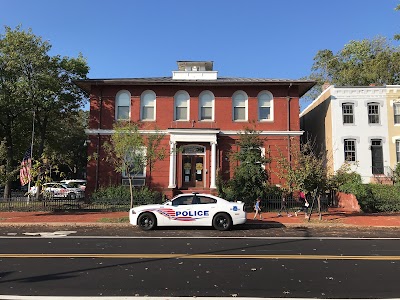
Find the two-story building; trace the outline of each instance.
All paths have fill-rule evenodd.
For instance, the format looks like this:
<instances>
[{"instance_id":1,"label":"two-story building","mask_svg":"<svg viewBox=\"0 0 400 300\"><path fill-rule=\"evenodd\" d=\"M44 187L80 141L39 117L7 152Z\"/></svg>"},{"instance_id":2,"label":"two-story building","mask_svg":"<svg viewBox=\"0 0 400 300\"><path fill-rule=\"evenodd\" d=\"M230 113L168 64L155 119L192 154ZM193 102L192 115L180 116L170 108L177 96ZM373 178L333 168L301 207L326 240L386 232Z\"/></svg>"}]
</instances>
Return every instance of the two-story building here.
<instances>
[{"instance_id":1,"label":"two-story building","mask_svg":"<svg viewBox=\"0 0 400 300\"><path fill-rule=\"evenodd\" d=\"M388 114L388 134L390 162L390 167L394 170L396 166L400 161L400 85L386 85L386 102Z\"/></svg>"},{"instance_id":2,"label":"two-story building","mask_svg":"<svg viewBox=\"0 0 400 300\"><path fill-rule=\"evenodd\" d=\"M345 162L349 163L352 169L360 174L364 183L375 182L388 182L394 169L400 158L400 86L376 86L354 87L344 87L328 86L300 115L301 127L310 137L315 139L317 145L321 146L327 152L329 164L328 169L332 172L336 172Z\"/></svg>"},{"instance_id":3,"label":"two-story building","mask_svg":"<svg viewBox=\"0 0 400 300\"><path fill-rule=\"evenodd\" d=\"M150 184L170 196L185 190L196 189L211 193L215 192L217 173L220 173L223 179L229 179L233 174L233 166L229 159L229 151L237 151L236 142L244 128L254 126L264 140L264 146L261 150L272 158L279 150L289 155L288 146L294 139L299 141L301 135L299 119L299 99L316 83L306 80L239 78L219 77L217 71L213 70L213 61L178 61L178 70L172 72L172 77L111 79L96 79L80 80L75 83L90 94L90 118L88 131L88 156L98 153L98 158L87 163L87 189L89 193L102 186L125 184L126 180L123 175L115 173L114 168L102 159L106 155L101 147L113 132L113 124L119 120L129 120L143 124L141 131L145 134L156 129L164 134L163 145L169 150L165 160L157 162L150 178L149 171L145 170L134 179L136 185ZM268 167L271 183L277 183L277 178L274 174L274 159Z\"/></svg>"}]
</instances>

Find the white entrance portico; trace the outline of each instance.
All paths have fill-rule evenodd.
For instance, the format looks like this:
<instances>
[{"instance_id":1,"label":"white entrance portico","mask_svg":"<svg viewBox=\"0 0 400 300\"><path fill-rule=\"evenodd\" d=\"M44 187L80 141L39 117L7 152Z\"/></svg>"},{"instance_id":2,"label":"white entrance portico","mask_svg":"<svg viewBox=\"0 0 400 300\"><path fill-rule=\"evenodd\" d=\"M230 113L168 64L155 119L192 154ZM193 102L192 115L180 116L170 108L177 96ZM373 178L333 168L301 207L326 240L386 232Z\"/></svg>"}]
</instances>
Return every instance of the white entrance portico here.
<instances>
[{"instance_id":1,"label":"white entrance portico","mask_svg":"<svg viewBox=\"0 0 400 300\"><path fill-rule=\"evenodd\" d=\"M211 148L210 167L210 182L209 189L216 189L217 149L217 134L221 131L210 129L168 129L167 132L170 136L170 152L169 175L169 184L168 188L176 188L177 184L177 143L210 143Z\"/></svg>"}]
</instances>

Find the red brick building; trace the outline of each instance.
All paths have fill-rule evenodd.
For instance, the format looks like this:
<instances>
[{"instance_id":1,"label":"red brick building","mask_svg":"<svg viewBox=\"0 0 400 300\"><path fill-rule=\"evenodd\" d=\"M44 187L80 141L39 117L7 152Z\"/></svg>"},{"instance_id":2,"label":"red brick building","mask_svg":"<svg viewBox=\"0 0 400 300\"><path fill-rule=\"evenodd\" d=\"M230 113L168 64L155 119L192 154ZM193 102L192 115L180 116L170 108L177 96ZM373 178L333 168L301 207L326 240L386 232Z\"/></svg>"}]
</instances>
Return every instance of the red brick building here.
<instances>
[{"instance_id":1,"label":"red brick building","mask_svg":"<svg viewBox=\"0 0 400 300\"><path fill-rule=\"evenodd\" d=\"M299 140L302 134L299 123L299 99L314 85L314 81L246 78L218 78L218 72L213 70L213 63L209 61L178 61L178 71L173 71L172 77L151 78L97 79L80 80L75 83L90 94L90 118L88 131L88 155L98 152L99 159L89 161L87 168L87 189L89 193L102 186L126 184L126 179L120 174L116 174L111 166L101 159L105 156L102 145L112 133L113 123L117 120L130 120L143 123L143 133L150 132L156 128L165 134L163 143L165 148L170 150L164 161L157 162L150 178L149 170L145 170L135 180L135 184L140 185L150 184L170 196L180 192L195 189L210 193L215 192L217 171L226 179L233 175L233 166L229 160L228 152L236 149L235 141L240 137L238 133L253 122L265 140L263 149L272 159L272 163L265 168L270 171L271 183L279 183L274 173L274 157L280 149L286 154L291 139Z\"/></svg>"}]
</instances>

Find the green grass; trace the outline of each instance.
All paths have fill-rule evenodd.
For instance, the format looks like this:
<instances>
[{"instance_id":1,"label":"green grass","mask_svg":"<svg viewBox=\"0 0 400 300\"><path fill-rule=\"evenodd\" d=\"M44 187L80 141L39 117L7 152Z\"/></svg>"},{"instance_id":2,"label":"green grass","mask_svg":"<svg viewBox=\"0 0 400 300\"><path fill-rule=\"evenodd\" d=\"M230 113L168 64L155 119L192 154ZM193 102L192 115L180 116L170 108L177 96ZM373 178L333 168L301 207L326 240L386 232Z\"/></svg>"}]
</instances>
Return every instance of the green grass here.
<instances>
[{"instance_id":1,"label":"green grass","mask_svg":"<svg viewBox=\"0 0 400 300\"><path fill-rule=\"evenodd\" d=\"M128 223L129 221L129 217L122 217L118 218L102 218L97 221L97 222L104 223Z\"/></svg>"}]
</instances>

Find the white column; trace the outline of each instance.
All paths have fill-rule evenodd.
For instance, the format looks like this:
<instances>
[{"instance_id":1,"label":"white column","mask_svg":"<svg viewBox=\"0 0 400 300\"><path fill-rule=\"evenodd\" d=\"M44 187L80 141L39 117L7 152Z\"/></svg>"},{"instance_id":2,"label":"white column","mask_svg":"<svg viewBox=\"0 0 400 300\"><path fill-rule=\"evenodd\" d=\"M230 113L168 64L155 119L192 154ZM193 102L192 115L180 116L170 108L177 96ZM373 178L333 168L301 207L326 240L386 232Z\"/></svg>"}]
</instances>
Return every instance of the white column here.
<instances>
[{"instance_id":1,"label":"white column","mask_svg":"<svg viewBox=\"0 0 400 300\"><path fill-rule=\"evenodd\" d=\"M211 142L211 165L210 172L211 170L210 187L211 189L215 189L216 187L216 147L217 143L215 142Z\"/></svg>"},{"instance_id":2,"label":"white column","mask_svg":"<svg viewBox=\"0 0 400 300\"><path fill-rule=\"evenodd\" d=\"M176 186L176 175L175 177L176 171L175 172L176 166L176 142L172 141L170 141L170 156L169 175L169 184L168 188L175 188Z\"/></svg>"}]
</instances>

